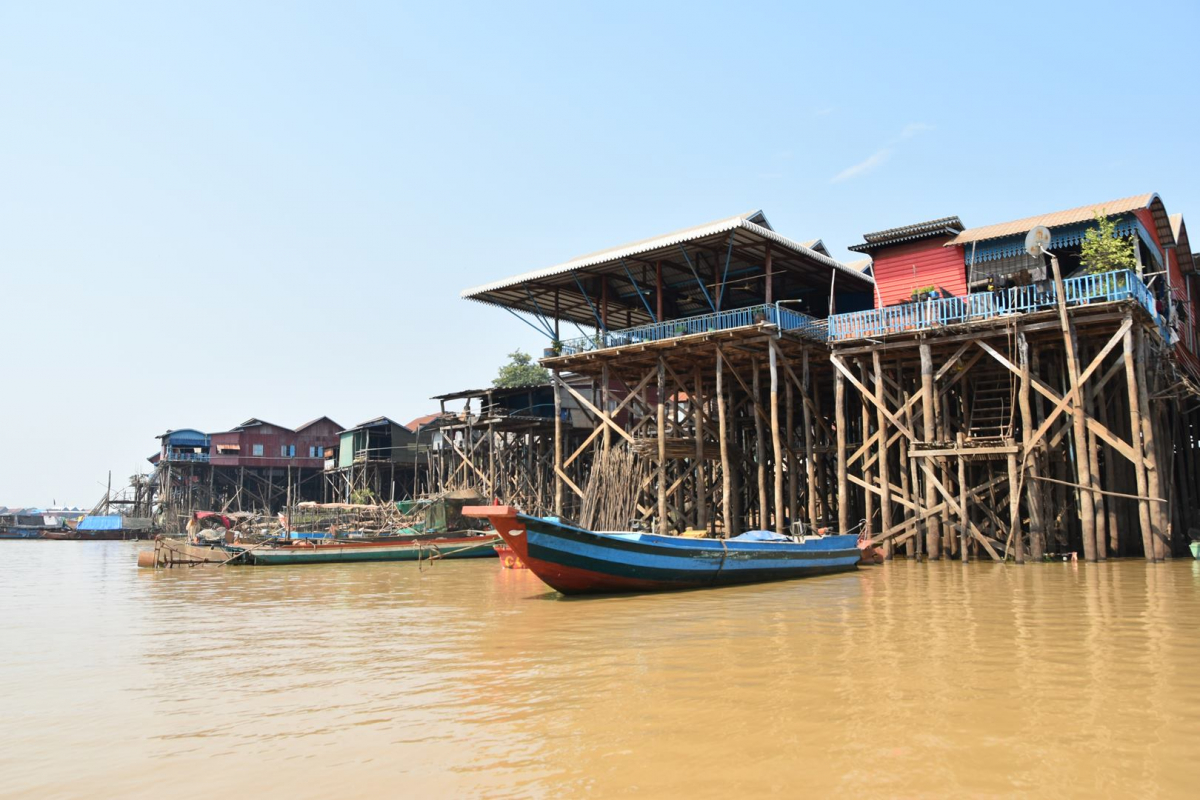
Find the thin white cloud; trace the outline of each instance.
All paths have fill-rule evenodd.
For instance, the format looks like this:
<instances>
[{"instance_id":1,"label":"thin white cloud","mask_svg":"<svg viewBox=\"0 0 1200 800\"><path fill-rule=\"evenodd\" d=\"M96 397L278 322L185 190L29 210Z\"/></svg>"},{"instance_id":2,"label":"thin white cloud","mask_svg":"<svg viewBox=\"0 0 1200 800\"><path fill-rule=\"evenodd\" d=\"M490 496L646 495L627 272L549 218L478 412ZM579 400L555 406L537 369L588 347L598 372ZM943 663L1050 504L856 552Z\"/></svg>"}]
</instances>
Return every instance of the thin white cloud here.
<instances>
[{"instance_id":1,"label":"thin white cloud","mask_svg":"<svg viewBox=\"0 0 1200 800\"><path fill-rule=\"evenodd\" d=\"M876 169L890 158L894 151L894 147L902 141L935 129L932 124L914 122L905 125L898 136L891 139L881 148L866 159L843 170L833 177L830 182L837 183L866 174Z\"/></svg>"},{"instance_id":2,"label":"thin white cloud","mask_svg":"<svg viewBox=\"0 0 1200 800\"><path fill-rule=\"evenodd\" d=\"M877 151L866 159L843 170L832 178L831 183L838 183L871 172L888 160L892 153L891 148L884 148Z\"/></svg>"},{"instance_id":3,"label":"thin white cloud","mask_svg":"<svg viewBox=\"0 0 1200 800\"><path fill-rule=\"evenodd\" d=\"M935 129L933 125L922 123L908 123L903 129L901 133L901 138L907 139L924 132L931 131Z\"/></svg>"}]
</instances>

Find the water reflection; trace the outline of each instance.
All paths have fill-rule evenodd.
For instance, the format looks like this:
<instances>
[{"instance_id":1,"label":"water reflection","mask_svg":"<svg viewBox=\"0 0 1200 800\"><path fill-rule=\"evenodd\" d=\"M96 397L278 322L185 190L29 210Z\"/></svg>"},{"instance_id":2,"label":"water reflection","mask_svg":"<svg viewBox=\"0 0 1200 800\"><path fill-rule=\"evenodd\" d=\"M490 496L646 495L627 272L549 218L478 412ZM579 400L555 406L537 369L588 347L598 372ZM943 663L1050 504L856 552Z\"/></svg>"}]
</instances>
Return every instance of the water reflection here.
<instances>
[{"instance_id":1,"label":"water reflection","mask_svg":"<svg viewBox=\"0 0 1200 800\"><path fill-rule=\"evenodd\" d=\"M138 571L131 543L4 543L5 579L0 584L0 677L11 690L0 695L6 745L0 752L5 791L22 797L78 794L211 796L246 791L293 796L449 793L516 797L639 793L707 796L788 791L883 796L933 794L1182 794L1192 786L1190 760L1200 729L1200 567L1192 562L998 566L906 562L798 582L662 595L563 600L525 571L502 570L492 561L444 562L422 572L409 563Z\"/></svg>"}]
</instances>

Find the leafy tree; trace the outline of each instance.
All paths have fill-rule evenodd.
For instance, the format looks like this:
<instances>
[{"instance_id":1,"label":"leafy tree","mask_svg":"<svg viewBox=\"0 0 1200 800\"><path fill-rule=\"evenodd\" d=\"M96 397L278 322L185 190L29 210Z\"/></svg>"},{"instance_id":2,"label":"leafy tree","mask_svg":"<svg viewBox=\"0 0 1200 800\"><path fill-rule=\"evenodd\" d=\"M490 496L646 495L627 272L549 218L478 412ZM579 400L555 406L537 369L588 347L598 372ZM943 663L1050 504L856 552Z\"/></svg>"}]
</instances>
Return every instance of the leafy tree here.
<instances>
[{"instance_id":1,"label":"leafy tree","mask_svg":"<svg viewBox=\"0 0 1200 800\"><path fill-rule=\"evenodd\" d=\"M352 491L350 499L351 503L365 505L374 503L376 500L376 494L369 488L365 488Z\"/></svg>"},{"instance_id":2,"label":"leafy tree","mask_svg":"<svg viewBox=\"0 0 1200 800\"><path fill-rule=\"evenodd\" d=\"M1128 238L1120 237L1115 232L1115 222L1100 212L1096 212L1095 219L1098 227L1087 230L1081 245L1081 260L1090 274L1122 270L1137 270L1137 264L1132 237Z\"/></svg>"},{"instance_id":3,"label":"leafy tree","mask_svg":"<svg viewBox=\"0 0 1200 800\"><path fill-rule=\"evenodd\" d=\"M534 363L532 358L529 354L517 350L509 354L509 363L502 366L497 376L493 381L493 386L500 388L511 388L544 384L550 382L550 376L547 370Z\"/></svg>"}]
</instances>

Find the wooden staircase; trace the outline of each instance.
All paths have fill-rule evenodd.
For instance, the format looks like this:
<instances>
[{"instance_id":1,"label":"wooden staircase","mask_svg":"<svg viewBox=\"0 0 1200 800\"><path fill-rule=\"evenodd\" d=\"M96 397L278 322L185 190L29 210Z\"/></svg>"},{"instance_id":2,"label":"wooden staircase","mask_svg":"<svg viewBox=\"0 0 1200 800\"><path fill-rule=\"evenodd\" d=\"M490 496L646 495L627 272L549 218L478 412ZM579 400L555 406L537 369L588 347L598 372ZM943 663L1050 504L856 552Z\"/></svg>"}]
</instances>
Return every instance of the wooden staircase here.
<instances>
[{"instance_id":1,"label":"wooden staircase","mask_svg":"<svg viewBox=\"0 0 1200 800\"><path fill-rule=\"evenodd\" d=\"M968 413L967 436L973 439L982 439L1005 438L1012 435L1013 403L1013 388L1011 380L1007 373L995 372L982 375L972 382Z\"/></svg>"}]
</instances>

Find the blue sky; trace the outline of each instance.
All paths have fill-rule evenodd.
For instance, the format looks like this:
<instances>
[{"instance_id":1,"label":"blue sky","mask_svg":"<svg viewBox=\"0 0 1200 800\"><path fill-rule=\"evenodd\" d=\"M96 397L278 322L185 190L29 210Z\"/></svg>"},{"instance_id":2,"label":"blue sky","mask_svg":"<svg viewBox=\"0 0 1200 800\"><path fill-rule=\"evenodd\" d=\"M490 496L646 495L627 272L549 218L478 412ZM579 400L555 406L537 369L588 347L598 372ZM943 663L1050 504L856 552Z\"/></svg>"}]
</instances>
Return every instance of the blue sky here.
<instances>
[{"instance_id":1,"label":"blue sky","mask_svg":"<svg viewBox=\"0 0 1200 800\"><path fill-rule=\"evenodd\" d=\"M0 504L92 503L111 468L115 482L145 466L159 432L180 426L222 431L253 415L289 426L326 413L346 426L383 413L403 421L436 408L429 395L486 384L513 348L537 352L545 342L506 313L458 299L463 288L562 261L581 253L761 207L779 231L796 239L822 237L837 257L864 232L954 213L975 226L1148 191L1161 192L1169 211L1199 214L1197 3L943 6L820 4L549 4L247 3L193 4L10 3L0 6L0 333L4 346L0 423Z\"/></svg>"}]
</instances>

